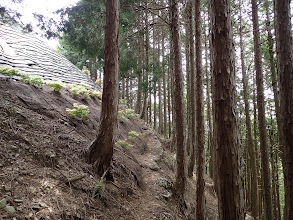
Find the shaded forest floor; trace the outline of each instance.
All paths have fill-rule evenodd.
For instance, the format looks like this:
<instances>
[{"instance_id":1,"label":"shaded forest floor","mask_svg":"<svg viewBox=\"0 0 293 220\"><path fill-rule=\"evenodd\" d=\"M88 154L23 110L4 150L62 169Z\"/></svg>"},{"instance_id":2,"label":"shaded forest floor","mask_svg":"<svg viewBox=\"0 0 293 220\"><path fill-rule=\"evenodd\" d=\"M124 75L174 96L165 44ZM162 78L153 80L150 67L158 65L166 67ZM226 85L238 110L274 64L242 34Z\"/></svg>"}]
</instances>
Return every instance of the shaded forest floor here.
<instances>
[{"instance_id":1,"label":"shaded forest floor","mask_svg":"<svg viewBox=\"0 0 293 220\"><path fill-rule=\"evenodd\" d=\"M195 179L189 179L186 194L187 210L183 213L179 212L174 201L171 196L171 188L174 180L175 154L169 151L168 141L164 139L146 124L137 118L120 120L115 141L127 141L128 146L115 146L112 167L113 181L100 180L93 172L90 165L86 163L84 155L89 145L94 139L99 120L100 110L100 101L96 98L85 99L81 97L73 97L71 93L65 89L58 93L46 86L40 88L0 77L0 180L1 184L0 193L0 219L139 219L143 220L152 219L163 219L167 220L184 219L194 219L195 195ZM217 202L212 181L206 176L206 219L217 219ZM73 108L73 103L81 103L89 106L90 112L87 120L74 119L66 113L65 108ZM136 137L129 137L130 131L134 131L140 136Z\"/></svg>"}]
</instances>

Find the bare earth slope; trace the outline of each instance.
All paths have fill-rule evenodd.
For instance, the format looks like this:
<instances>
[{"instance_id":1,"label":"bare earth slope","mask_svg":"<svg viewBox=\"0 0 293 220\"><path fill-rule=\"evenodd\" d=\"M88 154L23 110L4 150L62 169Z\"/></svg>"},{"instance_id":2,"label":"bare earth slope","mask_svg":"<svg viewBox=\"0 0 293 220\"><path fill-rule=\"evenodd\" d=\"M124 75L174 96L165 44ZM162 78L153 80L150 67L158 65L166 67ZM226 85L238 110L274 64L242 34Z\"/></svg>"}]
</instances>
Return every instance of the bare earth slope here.
<instances>
[{"instance_id":1,"label":"bare earth slope","mask_svg":"<svg viewBox=\"0 0 293 220\"><path fill-rule=\"evenodd\" d=\"M112 166L112 176L105 178L101 181L93 172L90 165L86 163L84 155L89 145L94 138L99 121L100 107L100 100L91 98L86 100L81 97L73 97L69 91L63 89L60 94L45 86L40 88L7 79L0 78L0 219L143 219L193 219L195 198L195 179L189 179L186 196L187 208L185 213L178 212L175 201L171 199L171 191L174 175L174 155L160 142L167 142L140 119L132 119L120 120L116 140L127 140L129 147L116 146ZM213 188L213 183L207 179L206 199L207 203L206 210L208 219L217 219L217 205ZM73 103L80 103L88 105L91 112L87 120L71 118L64 109L73 107ZM140 135L134 138L129 137L129 131L134 131Z\"/></svg>"}]
</instances>

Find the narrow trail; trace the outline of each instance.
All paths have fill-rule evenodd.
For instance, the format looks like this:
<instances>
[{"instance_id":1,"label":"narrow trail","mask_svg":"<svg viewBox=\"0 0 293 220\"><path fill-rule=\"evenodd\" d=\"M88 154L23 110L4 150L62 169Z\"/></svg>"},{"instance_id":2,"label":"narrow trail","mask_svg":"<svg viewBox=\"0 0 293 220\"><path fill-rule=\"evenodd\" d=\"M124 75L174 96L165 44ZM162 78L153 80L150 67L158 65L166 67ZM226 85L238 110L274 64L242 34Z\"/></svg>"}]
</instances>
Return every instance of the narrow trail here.
<instances>
[{"instance_id":1,"label":"narrow trail","mask_svg":"<svg viewBox=\"0 0 293 220\"><path fill-rule=\"evenodd\" d=\"M170 213L170 208L166 206L166 202L171 195L166 188L171 184L171 173L166 172L161 169L163 154L163 148L159 140L155 131L151 129L146 129L148 130L143 130L143 134L146 141L147 139L147 146L145 152L137 157L137 159L142 168L142 172L145 188L145 192L143 197L139 198L139 202L137 201L136 209L139 214L140 219L175 219L174 215Z\"/></svg>"}]
</instances>

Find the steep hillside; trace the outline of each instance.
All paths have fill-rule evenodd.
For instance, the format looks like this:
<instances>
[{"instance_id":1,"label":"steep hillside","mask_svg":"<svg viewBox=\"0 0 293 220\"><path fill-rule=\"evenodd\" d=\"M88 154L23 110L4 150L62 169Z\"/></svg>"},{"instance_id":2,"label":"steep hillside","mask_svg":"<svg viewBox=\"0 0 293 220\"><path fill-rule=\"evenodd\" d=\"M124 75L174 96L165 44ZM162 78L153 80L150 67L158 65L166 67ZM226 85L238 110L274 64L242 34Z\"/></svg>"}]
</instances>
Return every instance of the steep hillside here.
<instances>
[{"instance_id":1,"label":"steep hillside","mask_svg":"<svg viewBox=\"0 0 293 220\"><path fill-rule=\"evenodd\" d=\"M1 184L0 193L0 219L127 219L193 219L195 198L195 179L188 180L187 195L187 208L185 213L180 213L176 207L176 202L172 200L171 189L174 178L174 154L168 150L167 142L146 124L132 115L128 115L127 111L124 106L120 106L119 123L112 167L112 177L100 179L93 172L90 165L86 163L85 153L90 143L94 139L99 120L100 108L100 101L96 98L85 99L81 97L73 97L69 91L64 89L59 93L46 86L41 88L4 78L0 78L0 180ZM207 219L217 219L217 206L213 184L207 177L206 182ZM88 119L81 120L68 115L65 108L73 108L73 102L88 105L90 112Z\"/></svg>"}]
</instances>

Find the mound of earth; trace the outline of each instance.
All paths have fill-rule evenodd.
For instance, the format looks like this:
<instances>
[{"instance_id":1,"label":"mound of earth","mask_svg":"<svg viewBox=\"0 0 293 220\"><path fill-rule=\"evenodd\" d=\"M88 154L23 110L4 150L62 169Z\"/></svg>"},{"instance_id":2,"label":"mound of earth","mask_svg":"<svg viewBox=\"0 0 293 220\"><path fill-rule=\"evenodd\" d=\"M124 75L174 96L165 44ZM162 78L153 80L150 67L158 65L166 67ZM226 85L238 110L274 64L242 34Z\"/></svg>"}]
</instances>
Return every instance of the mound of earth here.
<instances>
[{"instance_id":1,"label":"mound of earth","mask_svg":"<svg viewBox=\"0 0 293 220\"><path fill-rule=\"evenodd\" d=\"M187 208L185 213L180 212L171 196L171 190L174 178L174 171L175 155L164 145L166 141L146 124L137 118L125 118L119 121L115 141L127 142L127 145L119 144L115 145L113 161L111 165L112 175L110 180L98 177L87 162L84 155L90 144L94 140L99 121L101 101L96 98L85 99L79 96L75 97L66 89L56 92L46 85L41 88L5 78L0 78L0 183L0 219L128 219L139 219L143 220L152 219L194 219L195 195L195 179L188 179L186 198ZM206 212L207 219L217 219L217 203L212 181L206 177ZM74 102L88 105L90 112L88 119L84 120L73 118L67 114L66 108L72 108Z\"/></svg>"}]
</instances>

